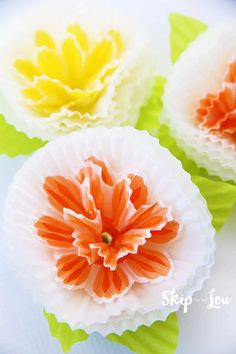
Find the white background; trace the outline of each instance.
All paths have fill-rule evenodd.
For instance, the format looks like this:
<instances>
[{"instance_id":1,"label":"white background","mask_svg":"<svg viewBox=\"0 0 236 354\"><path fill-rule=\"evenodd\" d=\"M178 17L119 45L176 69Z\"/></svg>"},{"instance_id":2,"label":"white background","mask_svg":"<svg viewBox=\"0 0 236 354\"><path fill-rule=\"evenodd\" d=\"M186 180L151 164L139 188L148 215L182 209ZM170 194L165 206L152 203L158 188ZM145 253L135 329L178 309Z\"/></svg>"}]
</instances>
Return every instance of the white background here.
<instances>
[{"instance_id":1,"label":"white background","mask_svg":"<svg viewBox=\"0 0 236 354\"><path fill-rule=\"evenodd\" d=\"M195 296L195 302L190 308L187 314L179 313L180 325L180 336L177 354L236 354L236 327L235 323L236 311L236 268L235 264L236 256L236 207L229 220L217 237L216 264L212 271L211 278L206 283L203 290ZM0 249L0 354L62 354L59 343L49 335L47 323L42 314L42 307L34 303L30 295L25 292L21 284L9 268L5 258L4 249ZM120 0L102 1L122 11L128 16L137 20L138 25L145 27L154 33L159 51L159 73L166 74L170 70L168 40L168 13L175 11L196 17L209 24L217 23L230 18L236 20L236 0ZM126 354L131 353L126 348L112 343L104 339L98 334L93 334L88 341L77 345L71 350L70 354ZM2 202L14 174L26 159L22 156L11 160L0 155L0 212L2 208ZM231 304L216 310L206 310L206 303L196 301L209 296L208 291L214 287L216 294L231 298ZM16 11L23 1L0 0L0 26L11 13Z\"/></svg>"}]
</instances>

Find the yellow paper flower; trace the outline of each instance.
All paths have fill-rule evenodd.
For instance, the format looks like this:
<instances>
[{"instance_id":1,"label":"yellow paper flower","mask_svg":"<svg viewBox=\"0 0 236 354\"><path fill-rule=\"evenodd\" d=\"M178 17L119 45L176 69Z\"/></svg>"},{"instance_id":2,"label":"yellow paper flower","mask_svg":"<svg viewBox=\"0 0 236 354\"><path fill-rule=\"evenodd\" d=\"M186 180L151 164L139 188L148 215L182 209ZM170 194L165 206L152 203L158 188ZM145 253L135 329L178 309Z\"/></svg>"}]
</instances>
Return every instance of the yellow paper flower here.
<instances>
[{"instance_id":1,"label":"yellow paper flower","mask_svg":"<svg viewBox=\"0 0 236 354\"><path fill-rule=\"evenodd\" d=\"M102 124L107 126L129 124L134 125L137 119L140 107L149 95L153 80L154 56L144 36L106 14L102 16L91 14L91 9L81 11L78 3L70 0L66 6L61 3L51 3L42 7L33 7L28 9L25 21L10 23L9 32L2 36L2 44L0 64L4 73L0 83L0 88L4 101L0 108L1 112L5 114L7 121L14 124L18 130L22 130L30 136L38 136L44 139L51 139L85 127Z\"/></svg>"}]
</instances>

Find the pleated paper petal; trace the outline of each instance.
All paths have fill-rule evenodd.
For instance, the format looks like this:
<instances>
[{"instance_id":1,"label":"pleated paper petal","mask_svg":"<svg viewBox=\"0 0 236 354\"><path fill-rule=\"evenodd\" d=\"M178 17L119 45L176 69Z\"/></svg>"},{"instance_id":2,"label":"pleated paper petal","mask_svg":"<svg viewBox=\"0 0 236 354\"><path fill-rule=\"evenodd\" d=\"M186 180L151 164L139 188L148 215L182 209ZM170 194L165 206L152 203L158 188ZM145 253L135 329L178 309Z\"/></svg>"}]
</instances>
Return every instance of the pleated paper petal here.
<instances>
[{"instance_id":1,"label":"pleated paper petal","mask_svg":"<svg viewBox=\"0 0 236 354\"><path fill-rule=\"evenodd\" d=\"M89 333L98 331L104 335L111 333L119 334L128 329L133 331L142 324L148 326L158 320L165 320L170 313L177 310L178 306L162 306L162 291L173 289L185 296L190 295L201 288L203 283L208 277L213 261L215 232L211 224L211 217L205 201L187 173L183 170L180 163L152 137L147 132L137 131L130 127L105 129L100 127L71 134L48 144L29 159L16 176L7 197L4 215L5 223L4 229L6 234L4 239L8 247L11 260L17 271L24 279L26 285L33 293L36 299L45 306L46 311L56 315L58 321L67 323L73 329L82 329ZM35 225L41 217L51 215L47 194L44 189L45 178L49 176L61 176L68 179L76 174L81 163L91 156L95 156L98 161L105 161L109 171L118 172L120 176L135 175L142 177L149 191L148 197L152 203L159 202L161 207L166 209L167 221L171 218L179 224L177 236L171 241L163 244L159 250L169 259L171 269L168 274L152 281L136 282L125 293L111 301L96 301L86 289L68 288L57 278L53 249L37 235ZM107 181L109 175L104 171ZM60 208L57 204L57 215Z\"/></svg>"},{"instance_id":2,"label":"pleated paper petal","mask_svg":"<svg viewBox=\"0 0 236 354\"><path fill-rule=\"evenodd\" d=\"M140 108L149 96L154 79L156 54L151 43L150 35L142 32L139 27L124 19L118 14L97 6L96 2L90 1L86 5L83 1L69 0L67 2L55 0L36 4L24 5L16 15L11 14L6 22L5 29L0 33L1 66L0 89L1 98L0 113L4 114L6 121L25 133L30 137L38 137L44 140L50 140L55 138L83 128L101 125L107 126L134 125L138 119Z\"/></svg>"},{"instance_id":3,"label":"pleated paper petal","mask_svg":"<svg viewBox=\"0 0 236 354\"><path fill-rule=\"evenodd\" d=\"M202 34L189 46L176 63L170 76L165 90L163 120L169 127L170 133L185 152L187 156L196 162L198 166L206 169L209 175L216 176L225 181L232 181L236 182L236 150L234 142L223 134L210 131L201 126L196 117L198 107L200 103L207 95L216 94L221 90L224 83L226 73L236 54L236 29L235 25L230 23L217 26L208 30Z\"/></svg>"}]
</instances>

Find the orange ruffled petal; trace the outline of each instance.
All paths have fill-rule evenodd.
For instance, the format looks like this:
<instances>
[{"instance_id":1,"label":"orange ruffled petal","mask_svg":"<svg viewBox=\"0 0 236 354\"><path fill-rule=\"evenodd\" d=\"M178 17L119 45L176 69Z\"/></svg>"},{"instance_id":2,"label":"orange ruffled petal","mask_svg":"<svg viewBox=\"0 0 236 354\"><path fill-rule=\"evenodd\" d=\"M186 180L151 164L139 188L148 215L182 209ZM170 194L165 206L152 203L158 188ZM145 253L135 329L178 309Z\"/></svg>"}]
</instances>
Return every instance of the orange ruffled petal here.
<instances>
[{"instance_id":1,"label":"orange ruffled petal","mask_svg":"<svg viewBox=\"0 0 236 354\"><path fill-rule=\"evenodd\" d=\"M73 243L74 239L73 240L72 234L74 230L67 222L54 217L48 216L44 216L39 219L35 225L38 231L38 235L47 241L47 243L51 246L61 248L69 248L73 247Z\"/></svg>"},{"instance_id":2,"label":"orange ruffled petal","mask_svg":"<svg viewBox=\"0 0 236 354\"><path fill-rule=\"evenodd\" d=\"M131 174L121 181L114 173L110 173L104 162L100 161L93 156L84 161L74 180L58 176L46 178L44 186L50 205L61 215L57 218L49 215L40 217L35 225L39 236L46 241L48 245L54 249L58 276L66 286L83 288L90 294L101 299L111 299L124 293L135 282L143 282L167 275L170 269L170 261L160 248L159 244L165 244L176 237L180 225L175 221L167 221L167 209L160 206L158 202L152 204L148 204L148 190L145 185L142 177Z\"/></svg>"},{"instance_id":3,"label":"orange ruffled petal","mask_svg":"<svg viewBox=\"0 0 236 354\"><path fill-rule=\"evenodd\" d=\"M215 94L210 93L206 95L206 97L200 100L196 113L196 118L200 123L200 127L207 129L211 133L217 134L222 137L230 140L231 142L236 143L236 60L230 64L227 72L225 76L225 81L222 86L222 88Z\"/></svg>"}]
</instances>

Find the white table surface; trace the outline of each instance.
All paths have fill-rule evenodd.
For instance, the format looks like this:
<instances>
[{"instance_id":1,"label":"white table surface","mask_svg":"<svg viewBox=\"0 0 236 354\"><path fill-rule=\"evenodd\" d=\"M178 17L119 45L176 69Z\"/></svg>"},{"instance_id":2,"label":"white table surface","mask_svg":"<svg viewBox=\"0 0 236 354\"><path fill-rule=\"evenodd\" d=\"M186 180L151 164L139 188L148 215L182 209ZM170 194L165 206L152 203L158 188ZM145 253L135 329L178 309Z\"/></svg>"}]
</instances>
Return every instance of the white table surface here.
<instances>
[{"instance_id":1,"label":"white table surface","mask_svg":"<svg viewBox=\"0 0 236 354\"><path fill-rule=\"evenodd\" d=\"M180 335L178 348L176 354L236 354L236 327L235 323L236 313L236 268L235 264L236 254L236 207L229 220L217 237L216 263L212 271L211 277L206 283L203 290L195 296L200 298L208 296L208 291L215 287L217 295L232 297L231 304L216 310L207 310L205 303L194 302L187 314L179 313L180 327ZM48 326L42 314L42 307L36 304L9 268L5 257L4 250L0 248L0 354L62 354L59 343L49 335ZM168 13L175 11L196 17L209 24L213 24L230 18L235 21L236 15L236 1L232 0L112 0L100 0L125 12L126 15L138 20L139 25L145 26L155 34L156 42L160 52L159 61L159 73L166 74L170 68L170 64L168 60ZM131 353L128 349L105 340L99 334L93 334L88 341L77 345L71 350L70 354L126 354ZM24 162L25 157L10 159L0 155L0 212L1 212L3 199L14 174ZM5 16L9 16L23 1L0 0L0 28Z\"/></svg>"}]
</instances>

